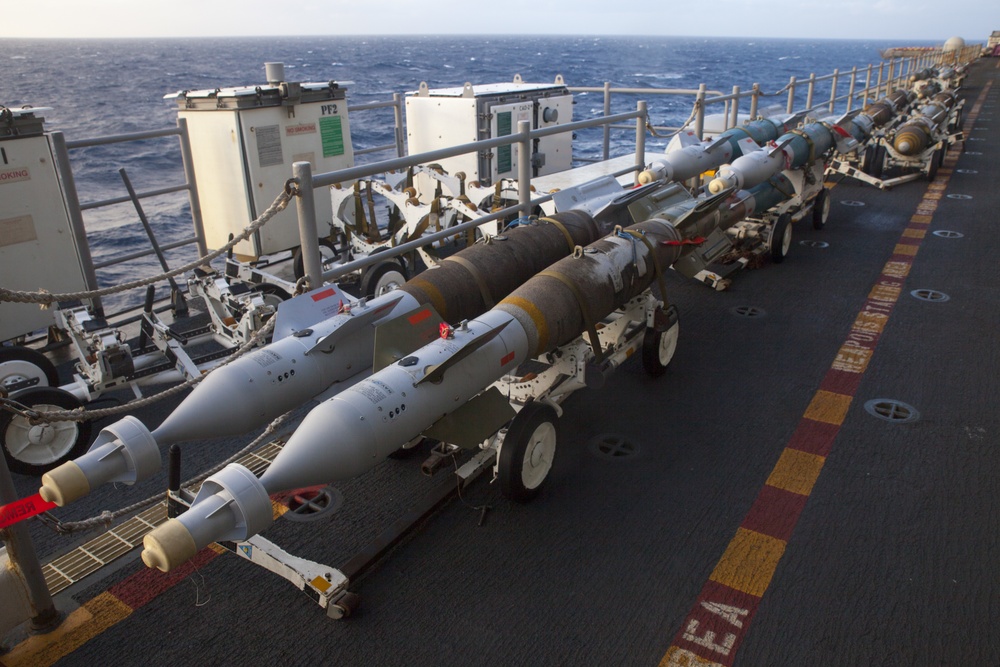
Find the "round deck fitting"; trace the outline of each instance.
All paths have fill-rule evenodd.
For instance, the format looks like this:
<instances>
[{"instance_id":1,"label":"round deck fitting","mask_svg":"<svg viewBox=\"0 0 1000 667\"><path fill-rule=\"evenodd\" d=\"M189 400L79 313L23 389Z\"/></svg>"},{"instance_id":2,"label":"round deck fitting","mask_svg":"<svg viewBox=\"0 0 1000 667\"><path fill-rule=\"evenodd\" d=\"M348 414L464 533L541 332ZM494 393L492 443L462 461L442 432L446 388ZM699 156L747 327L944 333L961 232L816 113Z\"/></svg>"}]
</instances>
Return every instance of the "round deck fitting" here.
<instances>
[{"instance_id":1,"label":"round deck fitting","mask_svg":"<svg viewBox=\"0 0 1000 667\"><path fill-rule=\"evenodd\" d=\"M938 237L951 239L956 238L963 238L964 234L956 231L946 230L937 230L931 233Z\"/></svg>"},{"instance_id":2,"label":"round deck fitting","mask_svg":"<svg viewBox=\"0 0 1000 667\"><path fill-rule=\"evenodd\" d=\"M766 316L766 311L758 307L747 305L742 305L730 309L731 313L738 317L750 319L759 319Z\"/></svg>"},{"instance_id":3,"label":"round deck fitting","mask_svg":"<svg viewBox=\"0 0 1000 667\"><path fill-rule=\"evenodd\" d=\"M588 445L588 450L599 458L607 460L622 460L631 458L635 456L639 453L639 446L621 434L610 433L606 433L593 438Z\"/></svg>"},{"instance_id":4,"label":"round deck fitting","mask_svg":"<svg viewBox=\"0 0 1000 667\"><path fill-rule=\"evenodd\" d=\"M942 302L947 301L951 298L946 294L937 290L927 289L917 289L910 292L911 296L918 299L931 302Z\"/></svg>"},{"instance_id":5,"label":"round deck fitting","mask_svg":"<svg viewBox=\"0 0 1000 667\"><path fill-rule=\"evenodd\" d=\"M974 198L970 195L960 194L950 194L945 196L950 199L961 200L970 200Z\"/></svg>"},{"instance_id":6,"label":"round deck fitting","mask_svg":"<svg viewBox=\"0 0 1000 667\"><path fill-rule=\"evenodd\" d=\"M855 207L861 207L866 205L864 202L856 200L842 200L841 203L846 206Z\"/></svg>"},{"instance_id":7,"label":"round deck fitting","mask_svg":"<svg viewBox=\"0 0 1000 667\"><path fill-rule=\"evenodd\" d=\"M907 423L915 421L920 418L920 414L914 407L900 401L893 399L878 398L867 401L864 406L865 410L874 417L895 423Z\"/></svg>"},{"instance_id":8,"label":"round deck fitting","mask_svg":"<svg viewBox=\"0 0 1000 667\"><path fill-rule=\"evenodd\" d=\"M829 243L822 241L806 240L802 240L798 243L803 246L821 249L827 248L829 247Z\"/></svg>"},{"instance_id":9,"label":"round deck fitting","mask_svg":"<svg viewBox=\"0 0 1000 667\"><path fill-rule=\"evenodd\" d=\"M290 509L281 516L293 521L304 522L330 518L343 504L343 495L338 489L328 486L323 487L303 489L289 494L282 502Z\"/></svg>"}]
</instances>

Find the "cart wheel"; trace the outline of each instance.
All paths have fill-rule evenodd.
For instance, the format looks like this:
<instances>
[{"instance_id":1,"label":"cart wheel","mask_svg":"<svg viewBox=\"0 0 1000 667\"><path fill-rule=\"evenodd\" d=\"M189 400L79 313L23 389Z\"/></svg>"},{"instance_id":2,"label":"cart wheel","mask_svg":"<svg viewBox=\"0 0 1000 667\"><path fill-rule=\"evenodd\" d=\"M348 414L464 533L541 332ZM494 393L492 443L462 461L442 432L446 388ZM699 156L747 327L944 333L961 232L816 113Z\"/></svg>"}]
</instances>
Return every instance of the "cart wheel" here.
<instances>
[{"instance_id":1,"label":"cart wheel","mask_svg":"<svg viewBox=\"0 0 1000 667\"><path fill-rule=\"evenodd\" d=\"M400 263L394 260L390 260L373 265L366 270L361 280L361 293L368 297L376 297L398 288L405 283L407 279L406 270Z\"/></svg>"},{"instance_id":2,"label":"cart wheel","mask_svg":"<svg viewBox=\"0 0 1000 667\"><path fill-rule=\"evenodd\" d=\"M21 474L39 476L57 466L82 454L89 443L91 426L89 422L62 421L32 425L27 418L8 411L0 412L0 437L5 458L11 471ZM83 405L73 394L59 388L35 387L18 392L13 398L19 403L42 413L76 409Z\"/></svg>"},{"instance_id":3,"label":"cart wheel","mask_svg":"<svg viewBox=\"0 0 1000 667\"><path fill-rule=\"evenodd\" d=\"M792 235L791 220L791 216L786 213L779 216L772 228L769 240L769 245L768 249L771 261L776 264L783 262L790 248Z\"/></svg>"},{"instance_id":4,"label":"cart wheel","mask_svg":"<svg viewBox=\"0 0 1000 667\"><path fill-rule=\"evenodd\" d=\"M650 326L646 328L643 341L642 354L642 364L645 371L652 377L658 377L665 372L676 351L679 334L679 322L675 322L667 331L658 331Z\"/></svg>"},{"instance_id":5,"label":"cart wheel","mask_svg":"<svg viewBox=\"0 0 1000 667\"><path fill-rule=\"evenodd\" d=\"M498 474L501 493L509 499L518 502L526 502L534 498L551 470L557 443L556 412L551 406L529 401L510 423L499 454Z\"/></svg>"},{"instance_id":6,"label":"cart wheel","mask_svg":"<svg viewBox=\"0 0 1000 667\"><path fill-rule=\"evenodd\" d=\"M360 596L354 593L346 592L333 603L330 616L337 619L341 619L349 617L359 608L361 600Z\"/></svg>"},{"instance_id":7,"label":"cart wheel","mask_svg":"<svg viewBox=\"0 0 1000 667\"><path fill-rule=\"evenodd\" d=\"M265 305L271 306L277 308L280 303L291 298L291 295L281 287L272 283L261 283L255 288L262 296Z\"/></svg>"},{"instance_id":8,"label":"cart wheel","mask_svg":"<svg viewBox=\"0 0 1000 667\"><path fill-rule=\"evenodd\" d=\"M327 238L318 238L321 263L322 268L324 271L337 259L338 255L334 242ZM296 281L305 275L304 264L301 247L295 250L293 262L293 271Z\"/></svg>"},{"instance_id":9,"label":"cart wheel","mask_svg":"<svg viewBox=\"0 0 1000 667\"><path fill-rule=\"evenodd\" d=\"M943 162L945 150L942 148L936 149L931 157L927 172L927 180L932 182L935 178L939 167Z\"/></svg>"},{"instance_id":10,"label":"cart wheel","mask_svg":"<svg viewBox=\"0 0 1000 667\"><path fill-rule=\"evenodd\" d=\"M814 229L819 230L823 229L828 219L831 207L829 192L825 186L819 193L813 202L812 219Z\"/></svg>"},{"instance_id":11,"label":"cart wheel","mask_svg":"<svg viewBox=\"0 0 1000 667\"><path fill-rule=\"evenodd\" d=\"M875 178L881 178L883 172L883 168L885 155L885 148L879 144L869 145L865 148L862 166L862 171L867 174Z\"/></svg>"},{"instance_id":12,"label":"cart wheel","mask_svg":"<svg viewBox=\"0 0 1000 667\"><path fill-rule=\"evenodd\" d=\"M32 381L31 387L59 386L58 374L54 364L43 354L35 350L21 346L0 347L0 385L10 393L18 390L28 388L22 385L28 381Z\"/></svg>"}]
</instances>

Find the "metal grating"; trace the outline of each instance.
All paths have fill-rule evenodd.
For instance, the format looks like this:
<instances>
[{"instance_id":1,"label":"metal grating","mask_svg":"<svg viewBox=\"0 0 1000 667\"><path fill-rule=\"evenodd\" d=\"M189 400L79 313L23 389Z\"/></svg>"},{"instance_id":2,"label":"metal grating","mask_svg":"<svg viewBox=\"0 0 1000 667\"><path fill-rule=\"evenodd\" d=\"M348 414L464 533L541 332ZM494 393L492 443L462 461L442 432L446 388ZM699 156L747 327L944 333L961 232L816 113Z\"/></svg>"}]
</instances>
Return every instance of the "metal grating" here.
<instances>
[{"instance_id":1,"label":"metal grating","mask_svg":"<svg viewBox=\"0 0 1000 667\"><path fill-rule=\"evenodd\" d=\"M912 406L897 400L880 398L867 401L864 407L867 412L876 418L895 423L907 423L915 421L920 418L919 412Z\"/></svg>"},{"instance_id":2,"label":"metal grating","mask_svg":"<svg viewBox=\"0 0 1000 667\"><path fill-rule=\"evenodd\" d=\"M83 579L142 544L143 537L168 519L165 500L148 508L82 545L42 566L43 575L51 595L55 595ZM275 458L283 445L278 441L274 441L237 461L259 476Z\"/></svg>"}]
</instances>

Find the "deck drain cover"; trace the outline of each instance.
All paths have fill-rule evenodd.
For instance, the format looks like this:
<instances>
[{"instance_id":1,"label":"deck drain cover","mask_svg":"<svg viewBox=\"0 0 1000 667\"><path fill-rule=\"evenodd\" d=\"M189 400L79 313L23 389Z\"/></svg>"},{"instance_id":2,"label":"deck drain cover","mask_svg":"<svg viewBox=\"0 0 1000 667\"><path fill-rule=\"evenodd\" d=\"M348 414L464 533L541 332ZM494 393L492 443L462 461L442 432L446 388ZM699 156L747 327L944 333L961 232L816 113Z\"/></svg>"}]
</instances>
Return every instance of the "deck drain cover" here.
<instances>
[{"instance_id":1,"label":"deck drain cover","mask_svg":"<svg viewBox=\"0 0 1000 667\"><path fill-rule=\"evenodd\" d=\"M970 195L960 194L948 194L947 198L958 200L970 200L974 198Z\"/></svg>"},{"instance_id":2,"label":"deck drain cover","mask_svg":"<svg viewBox=\"0 0 1000 667\"><path fill-rule=\"evenodd\" d=\"M864 406L865 410L871 415L883 420L898 423L906 423L915 421L920 418L919 412L913 407L897 400L880 398L867 401Z\"/></svg>"},{"instance_id":3,"label":"deck drain cover","mask_svg":"<svg viewBox=\"0 0 1000 667\"><path fill-rule=\"evenodd\" d=\"M963 154L966 155L974 155L978 156L983 154L982 152L974 151L964 151ZM957 170L962 173L966 173L966 171L964 170ZM973 172L971 173L977 173L973 170L969 170Z\"/></svg>"},{"instance_id":4,"label":"deck drain cover","mask_svg":"<svg viewBox=\"0 0 1000 667\"><path fill-rule=\"evenodd\" d=\"M822 241L806 240L802 240L798 243L803 246L817 248L829 248L829 243Z\"/></svg>"},{"instance_id":5,"label":"deck drain cover","mask_svg":"<svg viewBox=\"0 0 1000 667\"><path fill-rule=\"evenodd\" d=\"M933 235L943 238L961 238L965 235L956 231L946 230L937 230L933 232Z\"/></svg>"},{"instance_id":6,"label":"deck drain cover","mask_svg":"<svg viewBox=\"0 0 1000 667\"><path fill-rule=\"evenodd\" d=\"M946 294L937 290L927 289L918 289L910 292L911 296L921 300L935 302L942 302L947 301L951 298Z\"/></svg>"},{"instance_id":7,"label":"deck drain cover","mask_svg":"<svg viewBox=\"0 0 1000 667\"><path fill-rule=\"evenodd\" d=\"M331 517L343 505L343 495L339 490L329 486L303 488L289 494L281 502L290 509L281 516L294 521L314 521Z\"/></svg>"},{"instance_id":8,"label":"deck drain cover","mask_svg":"<svg viewBox=\"0 0 1000 667\"><path fill-rule=\"evenodd\" d=\"M592 439L589 444L589 448L591 452L600 458L608 460L624 460L633 457L639 453L639 446L624 436L612 433L607 433L598 436Z\"/></svg>"},{"instance_id":9,"label":"deck drain cover","mask_svg":"<svg viewBox=\"0 0 1000 667\"><path fill-rule=\"evenodd\" d=\"M766 310L752 306L744 305L742 306L737 306L731 309L730 312L739 317L751 319L758 319L766 316Z\"/></svg>"},{"instance_id":10,"label":"deck drain cover","mask_svg":"<svg viewBox=\"0 0 1000 667\"><path fill-rule=\"evenodd\" d=\"M840 203L847 206L858 207L865 206L865 203L860 201L854 200L845 200Z\"/></svg>"}]
</instances>

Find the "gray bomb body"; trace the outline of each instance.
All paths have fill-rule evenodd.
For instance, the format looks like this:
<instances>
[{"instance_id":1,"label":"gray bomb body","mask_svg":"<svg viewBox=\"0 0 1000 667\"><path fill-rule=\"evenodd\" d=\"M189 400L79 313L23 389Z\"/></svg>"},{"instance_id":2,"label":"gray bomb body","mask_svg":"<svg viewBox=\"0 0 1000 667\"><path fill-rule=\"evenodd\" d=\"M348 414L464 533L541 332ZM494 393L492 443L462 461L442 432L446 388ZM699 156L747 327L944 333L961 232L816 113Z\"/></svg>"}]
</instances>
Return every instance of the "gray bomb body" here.
<instances>
[{"instance_id":1,"label":"gray bomb body","mask_svg":"<svg viewBox=\"0 0 1000 667\"><path fill-rule=\"evenodd\" d=\"M718 175L709 185L709 192L718 193L730 188L746 189L766 181L775 174L786 169L794 169L811 164L829 152L835 145L834 130L827 123L810 123L779 137L776 147L745 154L728 165L720 167Z\"/></svg>"},{"instance_id":2,"label":"gray bomb body","mask_svg":"<svg viewBox=\"0 0 1000 667\"><path fill-rule=\"evenodd\" d=\"M586 326L607 315L649 287L659 271L665 270L687 250L684 245L668 245L683 239L681 229L697 230L697 225L684 223L695 199L674 211L679 226L667 214L630 226L624 233L607 237L558 262L520 286L493 309L456 330L454 339L435 340L313 409L258 481L239 464L232 464L209 480L219 491L197 499L188 511L158 528L145 537L143 559L149 566L169 571L211 542L221 539L246 539L271 522L271 509L259 500L281 491L347 478L363 473L444 416L456 410L522 362L575 339ZM559 289L558 274L580 280L588 300L583 304L570 289ZM733 207L724 201L702 213L717 220Z\"/></svg>"},{"instance_id":3,"label":"gray bomb body","mask_svg":"<svg viewBox=\"0 0 1000 667\"><path fill-rule=\"evenodd\" d=\"M712 140L689 144L679 149L668 152L660 159L652 163L648 169L639 174L639 183L647 183L657 179L668 181L686 181L743 155L748 146L759 146L775 139L787 129L786 124L792 116L782 116L775 118L756 119L740 126L728 129ZM678 136L681 141L698 142L694 132L688 131Z\"/></svg>"},{"instance_id":4,"label":"gray bomb body","mask_svg":"<svg viewBox=\"0 0 1000 667\"><path fill-rule=\"evenodd\" d=\"M86 494L99 485L110 482L134 483L155 474L162 465L157 447L182 441L235 435L266 425L269 421L342 383L346 386L373 367L375 325L397 317L425 304L432 304L446 321L459 321L480 315L520 284L579 245L586 245L601 237L602 230L590 214L571 210L505 231L503 238L469 247L400 287L344 314L340 314L285 337L213 371L151 434L138 420L106 428L86 454L43 475L40 492L44 498L61 506ZM363 327L351 325L366 317ZM613 217L602 224L613 224Z\"/></svg>"}]
</instances>

